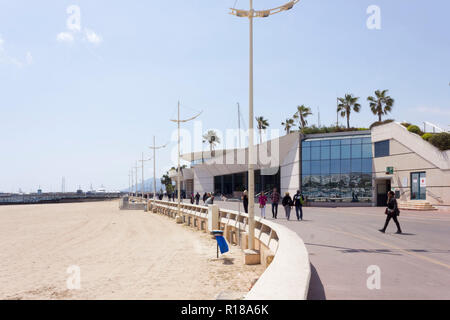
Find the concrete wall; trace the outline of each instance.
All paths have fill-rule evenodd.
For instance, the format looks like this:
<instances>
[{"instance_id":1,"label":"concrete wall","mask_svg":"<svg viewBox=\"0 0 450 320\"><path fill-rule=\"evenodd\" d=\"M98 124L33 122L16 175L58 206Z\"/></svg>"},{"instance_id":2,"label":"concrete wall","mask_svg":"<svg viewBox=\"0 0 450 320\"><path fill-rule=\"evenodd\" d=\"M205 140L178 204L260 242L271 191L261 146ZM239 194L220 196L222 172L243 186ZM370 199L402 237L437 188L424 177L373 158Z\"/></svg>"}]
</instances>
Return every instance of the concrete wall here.
<instances>
[{"instance_id":1,"label":"concrete wall","mask_svg":"<svg viewBox=\"0 0 450 320\"><path fill-rule=\"evenodd\" d=\"M283 144L282 148L286 148L286 152L282 152L287 155L281 159L280 177L281 181L280 186L281 187L280 194L284 195L285 192L289 192L291 196L295 194L300 188L300 183L301 179L300 174L300 135L296 133L291 135L290 139Z\"/></svg>"},{"instance_id":2,"label":"concrete wall","mask_svg":"<svg viewBox=\"0 0 450 320\"><path fill-rule=\"evenodd\" d=\"M408 132L406 128L396 122L381 126L372 129L372 141L375 142L386 140L390 140L390 156L377 158L374 158L374 171L373 175L374 181L374 186L384 179L391 179L391 188L401 192L401 196L400 200L407 201L411 199L411 182L410 176L411 172L426 172L426 200L432 204L437 205L450 205L450 151L443 152L424 140L418 135ZM394 167L394 175L386 175L385 171L387 167Z\"/></svg>"},{"instance_id":3,"label":"concrete wall","mask_svg":"<svg viewBox=\"0 0 450 320\"><path fill-rule=\"evenodd\" d=\"M299 133L293 133L291 134L265 142L257 147L257 153L267 155L271 160L271 165L265 165L263 160L258 157L255 170L271 167L280 167L280 182L281 192L287 192L294 193L300 188L300 174ZM215 157L206 160L204 164L198 164L193 167L194 175L194 188L195 192L214 192L214 176L243 172L248 171L248 148L231 150L217 151Z\"/></svg>"}]
</instances>

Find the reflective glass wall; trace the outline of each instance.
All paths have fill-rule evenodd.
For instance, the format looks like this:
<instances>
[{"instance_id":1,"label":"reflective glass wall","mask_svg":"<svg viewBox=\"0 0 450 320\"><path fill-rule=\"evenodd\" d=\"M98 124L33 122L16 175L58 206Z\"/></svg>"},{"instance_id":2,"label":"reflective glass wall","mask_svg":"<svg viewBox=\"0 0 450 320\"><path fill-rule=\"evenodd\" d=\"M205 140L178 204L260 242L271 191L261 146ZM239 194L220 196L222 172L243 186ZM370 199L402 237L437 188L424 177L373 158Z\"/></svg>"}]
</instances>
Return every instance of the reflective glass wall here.
<instances>
[{"instance_id":1,"label":"reflective glass wall","mask_svg":"<svg viewBox=\"0 0 450 320\"><path fill-rule=\"evenodd\" d=\"M302 190L303 194L313 201L356 202L372 202L372 147L370 135L364 136L345 137L324 139L307 139L302 142Z\"/></svg>"},{"instance_id":2,"label":"reflective glass wall","mask_svg":"<svg viewBox=\"0 0 450 320\"><path fill-rule=\"evenodd\" d=\"M247 189L248 173L246 172L242 172L226 175L214 176L214 194L232 195L236 191L243 191ZM274 188L280 189L280 171L279 167L277 171L276 169L276 174L270 175L261 174L261 170L255 170L254 174L255 176L255 194L262 192L270 191Z\"/></svg>"}]
</instances>

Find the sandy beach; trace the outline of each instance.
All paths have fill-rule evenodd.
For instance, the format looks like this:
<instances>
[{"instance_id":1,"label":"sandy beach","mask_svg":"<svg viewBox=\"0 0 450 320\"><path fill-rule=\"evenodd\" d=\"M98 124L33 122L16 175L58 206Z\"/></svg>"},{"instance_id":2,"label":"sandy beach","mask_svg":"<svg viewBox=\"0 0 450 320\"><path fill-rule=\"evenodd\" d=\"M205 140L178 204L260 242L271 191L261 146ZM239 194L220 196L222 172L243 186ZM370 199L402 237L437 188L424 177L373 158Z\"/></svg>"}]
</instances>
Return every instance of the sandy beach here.
<instances>
[{"instance_id":1,"label":"sandy beach","mask_svg":"<svg viewBox=\"0 0 450 320\"><path fill-rule=\"evenodd\" d=\"M0 206L0 299L214 299L218 297L240 298L248 291L252 283L263 271L263 266L244 266L242 253L238 247L230 246L230 252L216 261L216 245L209 235L175 223L169 218L140 211L119 211L117 201L88 203ZM67 281L78 267L80 271L80 289L68 289Z\"/></svg>"}]
</instances>

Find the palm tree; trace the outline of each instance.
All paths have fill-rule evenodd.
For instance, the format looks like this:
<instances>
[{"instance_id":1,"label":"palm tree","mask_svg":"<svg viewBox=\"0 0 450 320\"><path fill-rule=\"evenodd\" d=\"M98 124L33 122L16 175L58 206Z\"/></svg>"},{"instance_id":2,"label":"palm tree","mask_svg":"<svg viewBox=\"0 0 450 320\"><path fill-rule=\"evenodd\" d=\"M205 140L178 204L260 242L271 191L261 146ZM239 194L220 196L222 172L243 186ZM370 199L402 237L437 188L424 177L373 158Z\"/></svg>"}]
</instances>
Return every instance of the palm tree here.
<instances>
[{"instance_id":1,"label":"palm tree","mask_svg":"<svg viewBox=\"0 0 450 320\"><path fill-rule=\"evenodd\" d=\"M338 98L339 103L337 108L337 112L340 112L341 116L342 117L346 117L347 119L347 128L350 128L349 120L350 118L351 111L359 112L361 108L361 105L357 102L359 99L359 97L355 97L351 94L346 94L344 98Z\"/></svg>"},{"instance_id":2,"label":"palm tree","mask_svg":"<svg viewBox=\"0 0 450 320\"><path fill-rule=\"evenodd\" d=\"M215 145L220 143L220 139L217 134L214 130L208 130L203 136L203 143L209 143L211 155L213 154L213 150L215 146Z\"/></svg>"},{"instance_id":3,"label":"palm tree","mask_svg":"<svg viewBox=\"0 0 450 320\"><path fill-rule=\"evenodd\" d=\"M287 119L286 120L286 121L281 123L282 126L284 126L284 130L285 130L287 135L291 134L290 133L290 131L294 124L294 119L289 118Z\"/></svg>"},{"instance_id":4,"label":"palm tree","mask_svg":"<svg viewBox=\"0 0 450 320\"><path fill-rule=\"evenodd\" d=\"M384 90L382 91L379 90L375 91L375 97L371 96L370 95L367 99L370 103L370 108L374 115L378 115L379 121L380 123L382 120L382 115L385 115L393 110L392 109L395 100L385 94L389 91L388 90Z\"/></svg>"},{"instance_id":5,"label":"palm tree","mask_svg":"<svg viewBox=\"0 0 450 320\"><path fill-rule=\"evenodd\" d=\"M301 130L302 133L307 124L307 122L306 118L311 115L312 115L311 108L307 107L303 105L299 105L301 106L297 106L297 111L294 115L293 118L295 119L299 119L299 127Z\"/></svg>"},{"instance_id":6,"label":"palm tree","mask_svg":"<svg viewBox=\"0 0 450 320\"><path fill-rule=\"evenodd\" d=\"M257 122L257 127L259 131L260 139L260 144L262 144L262 130L268 129L266 128L269 127L269 123L267 119L263 119L265 118L262 116L255 118Z\"/></svg>"}]
</instances>

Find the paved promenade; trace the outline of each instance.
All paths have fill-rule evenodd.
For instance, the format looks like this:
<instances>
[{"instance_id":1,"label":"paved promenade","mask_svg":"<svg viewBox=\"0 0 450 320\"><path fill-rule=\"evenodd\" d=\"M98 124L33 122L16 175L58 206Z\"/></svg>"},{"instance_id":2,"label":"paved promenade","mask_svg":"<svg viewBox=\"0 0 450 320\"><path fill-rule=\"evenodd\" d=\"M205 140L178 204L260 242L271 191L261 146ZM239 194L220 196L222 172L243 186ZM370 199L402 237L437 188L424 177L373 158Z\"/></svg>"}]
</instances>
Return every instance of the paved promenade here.
<instances>
[{"instance_id":1,"label":"paved promenade","mask_svg":"<svg viewBox=\"0 0 450 320\"><path fill-rule=\"evenodd\" d=\"M377 231L383 226L385 218L384 208L324 208L304 207L304 221L292 220L296 211L291 212L291 222L285 219L284 209L280 207L277 222L287 226L298 233L304 241L310 254L312 274L309 299L450 299L450 214L446 213L402 211L399 218L404 234L395 234L396 228L392 220L385 235ZM366 282L369 276L366 269L373 264L381 269L381 289L368 290ZM238 203L215 201L220 207L238 210ZM270 203L266 209L266 215L271 220L271 208ZM260 209L255 207L255 214L259 216Z\"/></svg>"}]
</instances>

